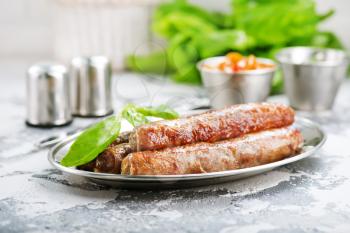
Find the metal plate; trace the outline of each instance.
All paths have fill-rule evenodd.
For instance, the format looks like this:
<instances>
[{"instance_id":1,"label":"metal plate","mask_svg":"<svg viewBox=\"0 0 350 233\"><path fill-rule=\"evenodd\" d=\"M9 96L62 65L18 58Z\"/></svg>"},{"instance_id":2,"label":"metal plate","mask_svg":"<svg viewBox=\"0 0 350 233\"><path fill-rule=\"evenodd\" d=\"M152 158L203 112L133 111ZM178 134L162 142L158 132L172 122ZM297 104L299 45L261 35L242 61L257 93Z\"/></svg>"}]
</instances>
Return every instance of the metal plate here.
<instances>
[{"instance_id":1,"label":"metal plate","mask_svg":"<svg viewBox=\"0 0 350 233\"><path fill-rule=\"evenodd\" d=\"M242 169L226 171L200 174L178 175L136 176L129 176L113 174L89 172L62 166L59 162L67 152L70 146L78 135L75 135L65 140L58 144L49 151L48 157L49 161L53 166L62 171L70 174L85 177L97 183L119 188L155 189L170 188L182 188L216 184L244 178L262 173L287 164L292 163L305 158L315 153L324 143L326 139L325 134L318 124L303 118L297 118L294 126L301 130L304 140L304 146L302 152L295 156L279 161L259 166Z\"/></svg>"}]
</instances>

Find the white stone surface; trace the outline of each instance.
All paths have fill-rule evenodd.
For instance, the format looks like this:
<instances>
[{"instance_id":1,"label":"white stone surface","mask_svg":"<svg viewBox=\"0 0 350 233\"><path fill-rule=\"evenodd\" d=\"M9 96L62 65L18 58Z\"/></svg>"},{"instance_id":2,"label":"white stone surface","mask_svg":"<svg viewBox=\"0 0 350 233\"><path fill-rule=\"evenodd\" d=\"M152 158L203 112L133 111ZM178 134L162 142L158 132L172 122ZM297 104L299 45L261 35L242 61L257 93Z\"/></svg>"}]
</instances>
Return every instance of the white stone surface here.
<instances>
[{"instance_id":1,"label":"white stone surface","mask_svg":"<svg viewBox=\"0 0 350 233\"><path fill-rule=\"evenodd\" d=\"M1 122L0 127L0 232L144 232L311 232L350 232L350 152L348 148L350 133L350 81L346 82L342 87L334 111L326 117L318 116L310 116L320 123L328 135L328 140L322 149L316 155L301 161L261 175L230 183L192 189L161 191L132 191L112 189L94 184L81 178L63 174L51 167L47 160L47 150L39 150L34 145L38 139L86 125L97 119L76 119L71 126L59 129L36 129L28 127L24 124L25 107L23 73L27 64L18 61L14 62L0 63L0 75L3 79L0 89ZM130 93L135 93L133 88L139 81L138 93L147 88L149 94L142 95L136 101L149 103L149 101L166 102L172 96L189 97L200 96L200 89L174 85L169 82L154 81L130 74L115 76L116 85L119 89L120 95L129 100L133 97ZM285 97L271 97L272 101L286 102ZM120 96L116 101L116 107L122 104Z\"/></svg>"}]
</instances>

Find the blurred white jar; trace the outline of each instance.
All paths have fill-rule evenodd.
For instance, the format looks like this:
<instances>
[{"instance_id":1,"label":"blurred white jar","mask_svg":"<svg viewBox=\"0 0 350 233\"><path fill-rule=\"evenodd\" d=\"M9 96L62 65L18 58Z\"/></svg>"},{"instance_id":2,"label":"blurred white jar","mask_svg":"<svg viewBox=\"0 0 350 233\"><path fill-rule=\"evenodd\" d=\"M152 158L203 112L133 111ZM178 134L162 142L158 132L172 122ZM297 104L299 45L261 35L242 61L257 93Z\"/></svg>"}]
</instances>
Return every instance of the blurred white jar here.
<instances>
[{"instance_id":1,"label":"blurred white jar","mask_svg":"<svg viewBox=\"0 0 350 233\"><path fill-rule=\"evenodd\" d=\"M153 10L157 3L163 0L56 0L56 8L54 20L55 22L54 53L56 58L63 62L69 62L73 57L82 56L103 55L109 57L112 61L113 69L119 70L123 69L126 56L134 53L142 45L142 52L147 53L150 48L148 48L152 39L152 35L150 27Z\"/></svg>"}]
</instances>

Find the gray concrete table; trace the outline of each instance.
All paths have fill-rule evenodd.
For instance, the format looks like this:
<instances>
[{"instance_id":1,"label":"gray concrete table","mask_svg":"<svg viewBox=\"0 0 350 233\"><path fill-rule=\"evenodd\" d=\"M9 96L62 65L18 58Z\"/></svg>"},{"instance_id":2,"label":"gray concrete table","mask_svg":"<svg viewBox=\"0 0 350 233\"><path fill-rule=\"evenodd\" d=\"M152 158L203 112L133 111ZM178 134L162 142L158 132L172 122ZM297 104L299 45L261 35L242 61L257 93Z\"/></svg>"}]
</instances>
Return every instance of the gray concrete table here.
<instances>
[{"instance_id":1,"label":"gray concrete table","mask_svg":"<svg viewBox=\"0 0 350 233\"><path fill-rule=\"evenodd\" d=\"M36 129L27 127L24 123L25 105L23 71L26 67L17 63L0 63L0 120L0 232L152 232L321 232L350 232L350 82L344 84L338 97L334 111L326 115L310 117L322 125L328 136L327 142L319 153L301 161L258 176L230 183L191 189L164 191L132 191L112 189L91 183L81 178L67 175L52 168L47 160L47 150L37 149L34 144L42 138L55 134L87 125L97 119L76 119L71 126L59 129ZM189 98L194 95L200 95L197 88L172 85L168 82L151 82L130 74L116 76L116 108L122 104L120 100L152 101L163 101L167 98L178 96ZM276 97L276 101L286 101L284 97Z\"/></svg>"}]
</instances>

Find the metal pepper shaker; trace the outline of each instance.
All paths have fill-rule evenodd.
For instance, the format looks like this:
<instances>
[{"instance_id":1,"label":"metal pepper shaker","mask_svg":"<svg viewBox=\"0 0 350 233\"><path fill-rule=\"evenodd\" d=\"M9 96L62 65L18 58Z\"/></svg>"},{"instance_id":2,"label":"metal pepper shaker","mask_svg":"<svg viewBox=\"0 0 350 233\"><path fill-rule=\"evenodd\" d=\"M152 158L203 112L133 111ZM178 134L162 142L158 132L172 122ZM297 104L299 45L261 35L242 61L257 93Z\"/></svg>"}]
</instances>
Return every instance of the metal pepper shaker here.
<instances>
[{"instance_id":1,"label":"metal pepper shaker","mask_svg":"<svg viewBox=\"0 0 350 233\"><path fill-rule=\"evenodd\" d=\"M72 85L72 109L74 115L85 117L96 117L108 115L113 112L112 106L111 87L112 69L111 64L108 58L101 56L93 56L91 57L77 57L72 60L70 70Z\"/></svg>"},{"instance_id":2,"label":"metal pepper shaker","mask_svg":"<svg viewBox=\"0 0 350 233\"><path fill-rule=\"evenodd\" d=\"M28 70L26 79L27 111L26 123L31 126L46 127L63 126L72 122L72 115L70 105L69 80L67 70L63 65L46 63L32 65Z\"/></svg>"}]
</instances>

